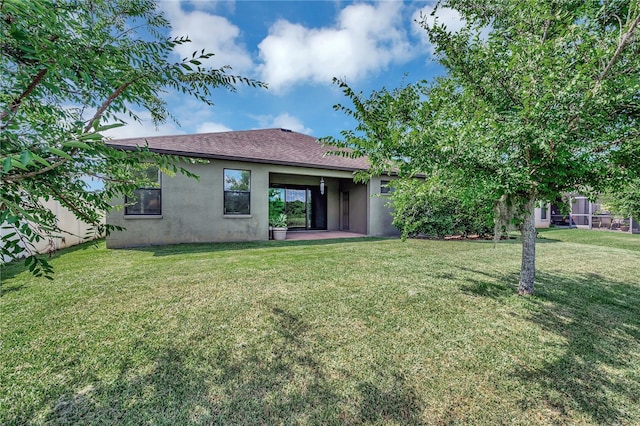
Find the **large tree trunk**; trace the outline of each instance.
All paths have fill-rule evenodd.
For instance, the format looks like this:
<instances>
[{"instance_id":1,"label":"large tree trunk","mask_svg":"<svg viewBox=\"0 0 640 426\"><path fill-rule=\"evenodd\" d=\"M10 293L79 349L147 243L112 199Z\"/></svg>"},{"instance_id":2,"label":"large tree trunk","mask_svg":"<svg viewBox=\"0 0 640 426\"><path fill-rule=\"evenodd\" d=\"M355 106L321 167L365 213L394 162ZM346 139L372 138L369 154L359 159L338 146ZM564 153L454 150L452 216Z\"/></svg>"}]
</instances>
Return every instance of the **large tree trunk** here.
<instances>
[{"instance_id":1,"label":"large tree trunk","mask_svg":"<svg viewBox=\"0 0 640 426\"><path fill-rule=\"evenodd\" d=\"M522 259L518 293L521 295L532 295L534 291L535 267L535 246L537 233L535 226L535 210L536 200L532 197L525 206L525 216L521 231L522 239Z\"/></svg>"}]
</instances>

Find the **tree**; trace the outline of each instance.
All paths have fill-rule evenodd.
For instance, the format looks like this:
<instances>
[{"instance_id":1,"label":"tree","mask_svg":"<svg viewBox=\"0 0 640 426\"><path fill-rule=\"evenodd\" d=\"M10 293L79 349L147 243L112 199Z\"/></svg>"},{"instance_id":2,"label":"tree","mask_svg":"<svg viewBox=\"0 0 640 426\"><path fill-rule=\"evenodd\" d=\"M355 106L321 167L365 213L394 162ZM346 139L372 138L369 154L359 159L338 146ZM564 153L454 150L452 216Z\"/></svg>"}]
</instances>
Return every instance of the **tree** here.
<instances>
[{"instance_id":1,"label":"tree","mask_svg":"<svg viewBox=\"0 0 640 426\"><path fill-rule=\"evenodd\" d=\"M420 173L456 188L475 188L484 196L490 195L502 217L512 217L519 222L522 238L522 260L518 293L533 294L535 274L535 246L536 234L534 212L537 202L549 202L568 192L579 192L593 197L618 186L620 182L637 182L640 171L640 44L638 37L640 6L638 1L601 2L534 0L451 0L439 2L436 8L455 8L464 20L464 27L458 32L449 31L443 24L421 22L435 48L437 58L447 73L429 83L412 84L390 91L383 89L366 97L355 92L343 81L335 80L354 106L335 105L358 121L357 128L341 132L342 139L326 138L326 142L351 150L343 155L368 155L372 165L370 173L380 173L395 166L403 177Z\"/></svg>"},{"instance_id":2,"label":"tree","mask_svg":"<svg viewBox=\"0 0 640 426\"><path fill-rule=\"evenodd\" d=\"M30 253L25 262L34 274L50 276L52 271L47 262L32 251L34 243L59 231L54 214L42 206L42 200L54 199L73 212L77 218L94 226L97 233L110 232L114 227L100 224L103 212L110 208L111 198L132 194L137 187L153 184L141 172L152 163L168 173L180 172L192 176L179 164L186 159L157 155L146 149L125 153L107 146L101 133L110 128L123 125L125 119L141 120L135 113L140 109L148 111L156 125L173 118L162 95L168 91L187 94L210 106L214 88L234 90L237 83L265 87L263 83L230 74L228 66L217 69L203 67L202 62L214 55L203 50L176 62L170 59L174 47L190 42L187 37L167 38L165 34L170 25L152 0L98 0L86 1L64 0L1 0L0 4L1 24L0 54L2 78L0 82L0 157L2 188L0 203L0 225L11 230L2 236L1 256L14 260L24 248ZM104 190L92 191L87 184L87 176L104 182Z\"/></svg>"},{"instance_id":3,"label":"tree","mask_svg":"<svg viewBox=\"0 0 640 426\"><path fill-rule=\"evenodd\" d=\"M636 222L640 219L640 177L636 177L634 181L622 182L619 186L610 188L607 193L603 194L603 200L613 214L627 218L633 217Z\"/></svg>"}]
</instances>

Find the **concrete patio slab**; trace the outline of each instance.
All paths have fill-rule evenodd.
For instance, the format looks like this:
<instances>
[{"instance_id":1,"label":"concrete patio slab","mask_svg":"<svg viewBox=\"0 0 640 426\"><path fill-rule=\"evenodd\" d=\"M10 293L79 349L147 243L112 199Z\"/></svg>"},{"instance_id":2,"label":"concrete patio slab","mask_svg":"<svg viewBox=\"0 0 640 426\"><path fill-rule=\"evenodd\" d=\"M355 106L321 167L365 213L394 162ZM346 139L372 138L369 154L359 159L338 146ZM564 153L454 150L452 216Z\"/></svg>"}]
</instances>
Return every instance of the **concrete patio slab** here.
<instances>
[{"instance_id":1,"label":"concrete patio slab","mask_svg":"<svg viewBox=\"0 0 640 426\"><path fill-rule=\"evenodd\" d=\"M357 238L366 237L366 235L352 232L342 231L288 231L287 233L286 240L319 240L326 239L349 238Z\"/></svg>"}]
</instances>

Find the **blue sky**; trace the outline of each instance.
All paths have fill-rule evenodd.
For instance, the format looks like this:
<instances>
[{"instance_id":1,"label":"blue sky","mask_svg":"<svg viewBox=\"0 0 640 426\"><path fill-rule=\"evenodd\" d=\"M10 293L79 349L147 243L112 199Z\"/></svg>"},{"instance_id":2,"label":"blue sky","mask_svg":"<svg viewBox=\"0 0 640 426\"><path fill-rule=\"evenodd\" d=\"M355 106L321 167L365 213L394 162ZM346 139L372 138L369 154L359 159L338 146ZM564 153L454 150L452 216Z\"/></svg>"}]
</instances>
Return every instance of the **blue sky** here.
<instances>
[{"instance_id":1,"label":"blue sky","mask_svg":"<svg viewBox=\"0 0 640 426\"><path fill-rule=\"evenodd\" d=\"M239 86L236 94L217 89L213 97L214 107L209 107L177 93L166 93L169 108L182 126L169 122L156 129L147 119L142 125L135 123L110 131L107 135L114 138L240 130L280 127L320 137L339 134L340 130L353 128L355 123L343 114L333 110L333 104L347 101L332 80L333 76L344 79L357 91L367 92L384 87L391 88L407 82L429 79L443 71L432 59L432 49L416 21L421 13L428 14L433 10L433 2L381 1L377 2L317 1L193 1L163 0L158 4L172 24L171 36L188 35L193 43L181 46L174 59L183 57L203 48L216 54L208 65L216 67L231 65L232 72L268 83L268 89ZM452 28L460 27L460 17L452 10L438 11L438 19Z\"/></svg>"}]
</instances>

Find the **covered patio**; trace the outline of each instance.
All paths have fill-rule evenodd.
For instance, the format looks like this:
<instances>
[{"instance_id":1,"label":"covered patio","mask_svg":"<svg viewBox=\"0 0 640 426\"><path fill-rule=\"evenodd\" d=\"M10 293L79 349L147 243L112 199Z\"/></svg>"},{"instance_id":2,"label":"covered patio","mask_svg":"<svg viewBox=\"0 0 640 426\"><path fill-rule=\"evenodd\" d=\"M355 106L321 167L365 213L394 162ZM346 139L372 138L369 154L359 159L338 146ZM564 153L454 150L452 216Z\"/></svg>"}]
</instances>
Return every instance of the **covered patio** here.
<instances>
[{"instance_id":1,"label":"covered patio","mask_svg":"<svg viewBox=\"0 0 640 426\"><path fill-rule=\"evenodd\" d=\"M556 203L550 205L551 212L550 219L550 223L559 227L572 227L613 231L629 233L640 233L640 224L636 218L616 216L609 212L607 206L600 201L595 202L591 202L587 197L575 194L571 194L566 201L560 200ZM568 207L564 211L561 207L561 203L567 203Z\"/></svg>"}]
</instances>

